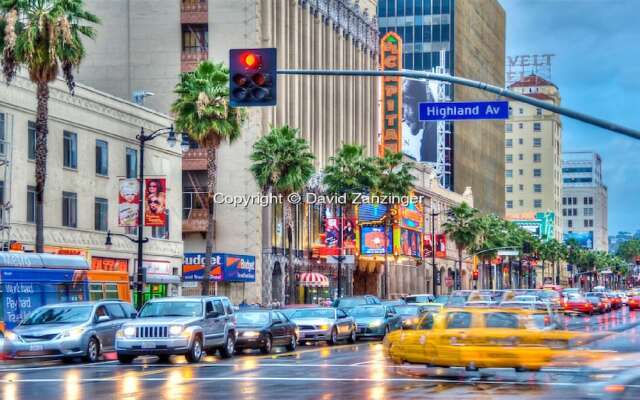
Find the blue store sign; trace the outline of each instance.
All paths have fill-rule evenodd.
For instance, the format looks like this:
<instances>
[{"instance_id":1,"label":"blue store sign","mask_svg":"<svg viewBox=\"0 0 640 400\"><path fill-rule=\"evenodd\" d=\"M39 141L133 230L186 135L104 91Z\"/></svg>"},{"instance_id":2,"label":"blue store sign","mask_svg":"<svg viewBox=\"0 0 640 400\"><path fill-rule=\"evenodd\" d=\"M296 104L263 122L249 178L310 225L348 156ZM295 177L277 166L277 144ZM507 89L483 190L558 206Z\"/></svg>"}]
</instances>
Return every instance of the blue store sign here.
<instances>
[{"instance_id":1,"label":"blue store sign","mask_svg":"<svg viewBox=\"0 0 640 400\"><path fill-rule=\"evenodd\" d=\"M212 266L209 278L212 281L239 282L255 282L256 276L255 272L256 266L255 256L245 255L239 255L223 253L213 253L212 258ZM183 281L199 281L203 279L205 254L203 253L185 253L183 267Z\"/></svg>"}]
</instances>

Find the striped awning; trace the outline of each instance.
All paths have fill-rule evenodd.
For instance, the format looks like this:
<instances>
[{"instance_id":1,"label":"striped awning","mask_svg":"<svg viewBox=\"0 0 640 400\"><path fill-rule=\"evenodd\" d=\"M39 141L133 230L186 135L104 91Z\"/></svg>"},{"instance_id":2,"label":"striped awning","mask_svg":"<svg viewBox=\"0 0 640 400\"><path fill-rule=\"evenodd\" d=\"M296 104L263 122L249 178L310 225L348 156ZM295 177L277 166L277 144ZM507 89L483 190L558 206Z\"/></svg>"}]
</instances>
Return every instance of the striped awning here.
<instances>
[{"instance_id":1,"label":"striped awning","mask_svg":"<svg viewBox=\"0 0 640 400\"><path fill-rule=\"evenodd\" d=\"M319 273L313 272L301 273L299 279L299 283L301 286L312 287L329 287L329 279L324 275Z\"/></svg>"}]
</instances>

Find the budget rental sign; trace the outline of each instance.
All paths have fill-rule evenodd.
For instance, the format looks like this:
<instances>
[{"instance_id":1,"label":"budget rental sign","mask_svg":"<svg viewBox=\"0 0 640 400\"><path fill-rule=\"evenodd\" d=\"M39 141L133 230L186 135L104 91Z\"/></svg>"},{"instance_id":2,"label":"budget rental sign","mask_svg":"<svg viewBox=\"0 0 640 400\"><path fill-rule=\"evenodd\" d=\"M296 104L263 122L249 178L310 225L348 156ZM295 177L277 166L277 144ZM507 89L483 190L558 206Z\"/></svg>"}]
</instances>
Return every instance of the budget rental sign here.
<instances>
[{"instance_id":1,"label":"budget rental sign","mask_svg":"<svg viewBox=\"0 0 640 400\"><path fill-rule=\"evenodd\" d=\"M382 77L382 92L383 100L381 105L382 127L380 153L381 157L386 149L396 153L401 151L402 137L402 123L401 119L402 105L402 77ZM400 36L394 32L388 32L381 38L381 67L382 71L398 71L402 69L402 42Z\"/></svg>"}]
</instances>

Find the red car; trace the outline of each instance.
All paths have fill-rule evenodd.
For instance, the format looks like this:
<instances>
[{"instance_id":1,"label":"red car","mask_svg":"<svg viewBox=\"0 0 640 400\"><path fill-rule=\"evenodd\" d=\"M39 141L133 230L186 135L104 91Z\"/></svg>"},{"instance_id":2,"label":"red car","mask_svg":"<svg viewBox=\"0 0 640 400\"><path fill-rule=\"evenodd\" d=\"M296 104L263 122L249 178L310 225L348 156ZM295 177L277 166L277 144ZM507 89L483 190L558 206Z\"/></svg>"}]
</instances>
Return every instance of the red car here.
<instances>
[{"instance_id":1,"label":"red car","mask_svg":"<svg viewBox=\"0 0 640 400\"><path fill-rule=\"evenodd\" d=\"M630 296L628 302L629 310L633 310L640 309L640 296Z\"/></svg>"},{"instance_id":2,"label":"red car","mask_svg":"<svg viewBox=\"0 0 640 400\"><path fill-rule=\"evenodd\" d=\"M595 309L593 304L588 301L585 297L578 293L569 293L566 298L564 304L564 308L565 312L577 312L590 315L594 313Z\"/></svg>"},{"instance_id":3,"label":"red car","mask_svg":"<svg viewBox=\"0 0 640 400\"><path fill-rule=\"evenodd\" d=\"M612 304L611 300L607 295L606 293L602 292L589 292L585 294L585 296L590 297L598 297L602 303L606 306L606 308L604 312L608 312L612 310Z\"/></svg>"},{"instance_id":4,"label":"red car","mask_svg":"<svg viewBox=\"0 0 640 400\"><path fill-rule=\"evenodd\" d=\"M585 295L586 299L594 306L594 312L601 314L608 312L610 307L609 304L605 303L602 298L598 297L599 296Z\"/></svg>"},{"instance_id":5,"label":"red car","mask_svg":"<svg viewBox=\"0 0 640 400\"><path fill-rule=\"evenodd\" d=\"M623 304L622 303L622 299L619 297L614 293L609 293L606 295L610 298L613 310L614 309L618 309L622 308Z\"/></svg>"}]
</instances>

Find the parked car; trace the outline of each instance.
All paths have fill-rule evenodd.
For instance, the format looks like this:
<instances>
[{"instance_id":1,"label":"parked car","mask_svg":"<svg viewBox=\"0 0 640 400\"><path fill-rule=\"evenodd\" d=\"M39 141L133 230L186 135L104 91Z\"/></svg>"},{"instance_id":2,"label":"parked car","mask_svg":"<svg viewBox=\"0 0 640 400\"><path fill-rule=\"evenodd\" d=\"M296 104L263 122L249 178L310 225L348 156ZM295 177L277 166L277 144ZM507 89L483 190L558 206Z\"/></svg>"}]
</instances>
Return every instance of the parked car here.
<instances>
[{"instance_id":1,"label":"parked car","mask_svg":"<svg viewBox=\"0 0 640 400\"><path fill-rule=\"evenodd\" d=\"M596 312L600 314L602 314L608 311L608 306L603 300L601 297L592 295L586 295L586 300L592 304L594 308L594 312Z\"/></svg>"},{"instance_id":2,"label":"parked car","mask_svg":"<svg viewBox=\"0 0 640 400\"><path fill-rule=\"evenodd\" d=\"M123 325L116 335L116 348L118 360L125 364L131 363L138 355L158 355L161 361L168 361L170 355L184 355L189 363L199 362L205 350L218 350L223 358L230 358L235 351L236 323L232 305L228 298L219 296L211 297L181 297L159 298L148 301L139 312L137 319Z\"/></svg>"},{"instance_id":3,"label":"parked car","mask_svg":"<svg viewBox=\"0 0 640 400\"><path fill-rule=\"evenodd\" d=\"M405 305L407 304L404 300L400 299L395 299L397 300L387 300L381 301L381 304L387 306L392 306L392 307Z\"/></svg>"},{"instance_id":4,"label":"parked car","mask_svg":"<svg viewBox=\"0 0 640 400\"><path fill-rule=\"evenodd\" d=\"M127 302L110 300L107 301L64 303L39 307L12 330L5 332L4 354L9 358L17 359L38 358L58 358L67 361L80 357L87 362L94 362L98 360L101 353L112 350L115 344L116 333L125 322L136 317L136 310Z\"/></svg>"},{"instance_id":5,"label":"parked car","mask_svg":"<svg viewBox=\"0 0 640 400\"><path fill-rule=\"evenodd\" d=\"M605 306L605 312L608 312L612 310L612 304L610 299L606 293L602 292L588 292L584 294L586 295L584 296L591 297L598 297Z\"/></svg>"},{"instance_id":6,"label":"parked car","mask_svg":"<svg viewBox=\"0 0 640 400\"><path fill-rule=\"evenodd\" d=\"M307 308L297 310L291 315L290 319L297 325L299 334L298 338L299 342L312 341L325 341L331 345L337 344L339 340L346 339L351 343L355 343L356 339L356 327L354 319L343 310L334 308Z\"/></svg>"},{"instance_id":7,"label":"parked car","mask_svg":"<svg viewBox=\"0 0 640 400\"><path fill-rule=\"evenodd\" d=\"M237 337L235 345L236 350L245 349L258 349L264 354L269 354L274 346L286 346L288 351L295 351L298 339L296 325L280 312L280 310L246 310L235 314L236 320Z\"/></svg>"},{"instance_id":8,"label":"parked car","mask_svg":"<svg viewBox=\"0 0 640 400\"><path fill-rule=\"evenodd\" d=\"M611 301L611 305L614 310L622 308L623 305L622 300L615 292L608 292L607 295Z\"/></svg>"},{"instance_id":9,"label":"parked car","mask_svg":"<svg viewBox=\"0 0 640 400\"><path fill-rule=\"evenodd\" d=\"M640 295L633 295L635 296L631 296L628 301L629 310L635 310L640 309Z\"/></svg>"},{"instance_id":10,"label":"parked car","mask_svg":"<svg viewBox=\"0 0 640 400\"><path fill-rule=\"evenodd\" d=\"M391 331L396 329L400 329L402 325L402 318L396 314L393 308L382 305L369 305L351 308L349 315L354 318L357 328L357 337L373 337L382 338Z\"/></svg>"},{"instance_id":11,"label":"parked car","mask_svg":"<svg viewBox=\"0 0 640 400\"><path fill-rule=\"evenodd\" d=\"M575 312L592 315L594 311L594 307L585 297L578 293L570 293L566 298L564 305L565 312Z\"/></svg>"},{"instance_id":12,"label":"parked car","mask_svg":"<svg viewBox=\"0 0 640 400\"><path fill-rule=\"evenodd\" d=\"M380 299L375 296L371 295L363 295L365 296L360 296L344 297L336 299L333 304L333 307L338 308L343 310L347 310L354 307L364 305L368 305L381 304Z\"/></svg>"},{"instance_id":13,"label":"parked car","mask_svg":"<svg viewBox=\"0 0 640 400\"><path fill-rule=\"evenodd\" d=\"M431 294L413 294L415 295L410 295L405 297L404 299L407 304L425 304L434 302L435 298L435 296Z\"/></svg>"}]
</instances>

